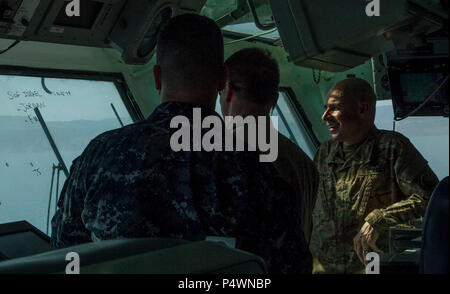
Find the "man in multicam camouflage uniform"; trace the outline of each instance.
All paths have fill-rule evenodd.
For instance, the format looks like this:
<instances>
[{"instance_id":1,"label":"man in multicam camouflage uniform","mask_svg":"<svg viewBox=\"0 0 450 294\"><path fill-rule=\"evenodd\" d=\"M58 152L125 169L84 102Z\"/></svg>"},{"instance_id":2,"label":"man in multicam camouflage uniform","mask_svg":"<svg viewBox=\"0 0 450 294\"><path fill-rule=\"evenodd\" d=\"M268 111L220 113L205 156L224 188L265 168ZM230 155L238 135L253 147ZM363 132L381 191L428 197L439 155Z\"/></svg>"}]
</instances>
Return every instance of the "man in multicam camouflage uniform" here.
<instances>
[{"instance_id":1,"label":"man in multicam camouflage uniform","mask_svg":"<svg viewBox=\"0 0 450 294\"><path fill-rule=\"evenodd\" d=\"M368 83L362 79L352 78L340 82L329 91L322 119L326 122L333 139L322 144L315 157L320 176L317 202L313 215L313 234L310 246L314 259L314 273L363 273L366 254L370 251L383 252L388 251L388 233L389 227L407 223L424 215L428 200L438 180L424 159L407 138L397 132L378 130L374 125L376 96Z\"/></svg>"},{"instance_id":2,"label":"man in multicam camouflage uniform","mask_svg":"<svg viewBox=\"0 0 450 294\"><path fill-rule=\"evenodd\" d=\"M261 256L265 261L270 273L312 273L312 258L299 225L300 217L293 204L293 191L276 173L270 163L260 163L258 152L196 152L184 151L176 152L171 149L170 140L176 129L171 129L171 119L176 116L183 116L189 119L192 133L193 109L199 107L204 116L219 116L214 110L217 94L225 85L226 73L223 62L224 56L223 41L220 29L212 20L198 15L187 14L172 18L159 34L157 50L157 64L154 68L155 86L160 92L162 102L147 119L141 122L101 134L91 141L80 157L74 159L69 177L64 184L56 213L52 220L52 246L58 248L93 241L122 238L147 237L180 238L193 241L203 240L208 236L231 237L236 238L236 247Z\"/></svg>"}]
</instances>

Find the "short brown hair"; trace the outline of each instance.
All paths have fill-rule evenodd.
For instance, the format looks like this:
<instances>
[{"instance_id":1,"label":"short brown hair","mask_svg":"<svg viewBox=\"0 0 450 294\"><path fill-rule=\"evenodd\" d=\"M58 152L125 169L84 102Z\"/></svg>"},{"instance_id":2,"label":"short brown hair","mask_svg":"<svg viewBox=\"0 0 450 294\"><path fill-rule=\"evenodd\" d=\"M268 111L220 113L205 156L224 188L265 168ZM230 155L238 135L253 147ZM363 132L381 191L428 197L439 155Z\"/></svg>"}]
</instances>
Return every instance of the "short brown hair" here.
<instances>
[{"instance_id":1,"label":"short brown hair","mask_svg":"<svg viewBox=\"0 0 450 294\"><path fill-rule=\"evenodd\" d=\"M223 71L224 61L223 37L220 29L216 23L211 19L197 14L183 14L170 19L167 24L163 26L158 36L156 53L157 57L157 62L164 71L164 75L173 87L203 89L219 78Z\"/></svg>"},{"instance_id":2,"label":"short brown hair","mask_svg":"<svg viewBox=\"0 0 450 294\"><path fill-rule=\"evenodd\" d=\"M226 60L225 64L228 70L229 80L238 97L250 100L259 104L266 105L275 105L278 98L280 76L277 62L271 57L270 52L257 48L246 48L235 53Z\"/></svg>"}]
</instances>

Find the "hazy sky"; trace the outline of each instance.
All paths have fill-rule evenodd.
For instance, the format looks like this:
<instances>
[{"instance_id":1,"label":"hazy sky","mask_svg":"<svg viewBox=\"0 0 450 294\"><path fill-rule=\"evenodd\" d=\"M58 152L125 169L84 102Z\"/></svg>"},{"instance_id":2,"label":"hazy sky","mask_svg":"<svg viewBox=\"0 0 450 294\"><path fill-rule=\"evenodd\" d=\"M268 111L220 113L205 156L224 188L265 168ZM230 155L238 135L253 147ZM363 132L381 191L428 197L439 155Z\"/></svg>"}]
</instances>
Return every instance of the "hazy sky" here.
<instances>
[{"instance_id":1,"label":"hazy sky","mask_svg":"<svg viewBox=\"0 0 450 294\"><path fill-rule=\"evenodd\" d=\"M412 116L395 123L395 131L399 132L408 138L411 142L428 162L430 166L437 175L439 179L449 175L449 118L429 116L430 117L416 116ZM386 100L382 101L377 101L377 108L375 124L379 129L393 130L393 109L391 100Z\"/></svg>"}]
</instances>

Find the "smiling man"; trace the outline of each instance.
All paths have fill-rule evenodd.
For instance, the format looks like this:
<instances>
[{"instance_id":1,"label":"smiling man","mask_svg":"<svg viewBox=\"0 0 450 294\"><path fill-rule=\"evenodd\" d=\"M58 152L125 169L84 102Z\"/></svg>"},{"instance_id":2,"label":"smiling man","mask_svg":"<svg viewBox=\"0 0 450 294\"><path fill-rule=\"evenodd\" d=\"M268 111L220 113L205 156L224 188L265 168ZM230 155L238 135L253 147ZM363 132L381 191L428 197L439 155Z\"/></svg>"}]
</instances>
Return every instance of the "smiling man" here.
<instances>
[{"instance_id":1,"label":"smiling man","mask_svg":"<svg viewBox=\"0 0 450 294\"><path fill-rule=\"evenodd\" d=\"M363 273L366 253L371 252L386 252L388 248L388 235L389 227L408 224L412 220L423 217L430 196L438 180L424 159L407 138L396 132L379 130L374 126L376 97L370 85L364 79L352 78L337 83L328 93L324 113L322 118L326 123L331 134L331 140L322 144L314 158L320 175L317 203L313 215L313 232L310 248L314 257L314 273Z\"/></svg>"}]
</instances>

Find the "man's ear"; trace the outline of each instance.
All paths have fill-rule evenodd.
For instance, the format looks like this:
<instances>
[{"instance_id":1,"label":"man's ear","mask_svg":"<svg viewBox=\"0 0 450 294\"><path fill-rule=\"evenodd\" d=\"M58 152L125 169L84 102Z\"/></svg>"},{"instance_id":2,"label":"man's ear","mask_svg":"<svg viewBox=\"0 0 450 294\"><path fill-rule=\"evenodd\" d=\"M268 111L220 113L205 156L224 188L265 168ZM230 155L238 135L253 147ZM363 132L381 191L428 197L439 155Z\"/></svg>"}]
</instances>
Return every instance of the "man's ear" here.
<instances>
[{"instance_id":1,"label":"man's ear","mask_svg":"<svg viewBox=\"0 0 450 294\"><path fill-rule=\"evenodd\" d=\"M153 68L154 78L155 82L155 86L156 90L161 91L162 85L162 78L161 67L159 65L155 65Z\"/></svg>"},{"instance_id":2,"label":"man's ear","mask_svg":"<svg viewBox=\"0 0 450 294\"><path fill-rule=\"evenodd\" d=\"M234 90L230 82L228 80L225 85L225 96L226 94L225 101L228 103L230 103L234 94Z\"/></svg>"},{"instance_id":3,"label":"man's ear","mask_svg":"<svg viewBox=\"0 0 450 294\"><path fill-rule=\"evenodd\" d=\"M224 65L222 68L222 71L219 78L218 92L219 92L225 89L226 84L228 77L228 70Z\"/></svg>"},{"instance_id":4,"label":"man's ear","mask_svg":"<svg viewBox=\"0 0 450 294\"><path fill-rule=\"evenodd\" d=\"M369 115L370 105L369 107L369 102L362 101L364 102L360 102L359 109L359 113L361 116L365 116Z\"/></svg>"}]
</instances>

